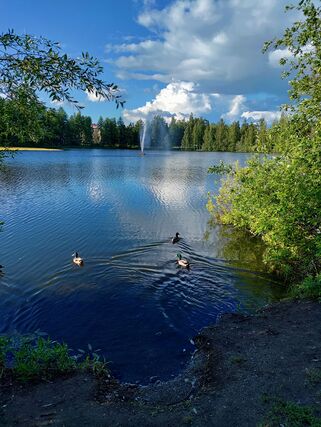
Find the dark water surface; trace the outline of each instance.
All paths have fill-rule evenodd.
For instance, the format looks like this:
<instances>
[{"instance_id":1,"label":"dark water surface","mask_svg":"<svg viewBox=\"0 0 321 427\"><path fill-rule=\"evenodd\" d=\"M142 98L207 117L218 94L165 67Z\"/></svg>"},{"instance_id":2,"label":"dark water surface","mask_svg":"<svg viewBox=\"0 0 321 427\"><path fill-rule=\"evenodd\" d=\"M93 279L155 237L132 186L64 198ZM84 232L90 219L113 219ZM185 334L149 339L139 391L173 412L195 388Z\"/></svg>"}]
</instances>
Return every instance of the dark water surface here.
<instances>
[{"instance_id":1,"label":"dark water surface","mask_svg":"<svg viewBox=\"0 0 321 427\"><path fill-rule=\"evenodd\" d=\"M164 379L178 372L186 362L193 348L189 341L203 326L215 322L222 313L239 310L247 312L279 297L281 288L260 272L256 248L249 269L242 269L233 262L227 262L220 230L216 229L205 239L208 217L205 207L208 191L217 191L219 184L212 175L207 175L207 167L221 160L245 162L246 154L210 153L150 152L143 158L133 151L101 150L96 149L53 152L23 152L7 162L7 169L0 173L0 219L6 221L0 236L0 264L4 265L5 274L0 279L0 332L31 332L38 329L46 332L54 339L65 340L73 349L86 348L89 342L94 349L100 348L111 364L113 371L123 380L148 382L150 376L156 375ZM178 250L192 262L190 271L178 269L175 262ZM85 266L80 268L72 264L72 254L76 249L85 260ZM177 246L170 243L170 237L177 231L181 233L183 239ZM251 252L251 247L247 246L242 252Z\"/></svg>"}]
</instances>

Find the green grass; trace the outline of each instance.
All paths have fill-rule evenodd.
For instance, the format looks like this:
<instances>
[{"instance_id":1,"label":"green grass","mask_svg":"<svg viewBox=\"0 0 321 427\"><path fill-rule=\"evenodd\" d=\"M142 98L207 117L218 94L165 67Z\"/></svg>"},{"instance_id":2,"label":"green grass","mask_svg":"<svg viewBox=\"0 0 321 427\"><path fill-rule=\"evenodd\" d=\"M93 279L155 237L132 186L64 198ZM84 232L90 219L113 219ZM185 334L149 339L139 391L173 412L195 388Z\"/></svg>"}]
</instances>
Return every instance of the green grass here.
<instances>
[{"instance_id":1,"label":"green grass","mask_svg":"<svg viewBox=\"0 0 321 427\"><path fill-rule=\"evenodd\" d=\"M101 378L105 377L110 374L109 373L106 360L95 353L91 354L93 356L87 355L84 360L80 365L81 369L86 370L93 373L97 378Z\"/></svg>"},{"instance_id":2,"label":"green grass","mask_svg":"<svg viewBox=\"0 0 321 427\"><path fill-rule=\"evenodd\" d=\"M76 360L69 355L69 350L67 345L51 341L50 339L38 338L34 345L28 342L23 342L20 348L13 353L14 357L14 364L13 371L15 377L22 381L25 381L37 379L51 379L56 376L69 373L75 370L76 366Z\"/></svg>"},{"instance_id":3,"label":"green grass","mask_svg":"<svg viewBox=\"0 0 321 427\"><path fill-rule=\"evenodd\" d=\"M0 147L0 151L39 151L61 151L61 149L52 148L40 147Z\"/></svg>"},{"instance_id":4,"label":"green grass","mask_svg":"<svg viewBox=\"0 0 321 427\"><path fill-rule=\"evenodd\" d=\"M80 354L76 355L72 355L70 350L66 344L51 340L50 338L21 336L15 337L0 336L0 379L6 374L15 379L22 382L33 381L50 380L57 377L67 375L74 372L80 372L89 371L98 377L102 377L108 374L107 362L96 353L90 352L89 354L82 350ZM88 346L90 350L92 346Z\"/></svg>"},{"instance_id":5,"label":"green grass","mask_svg":"<svg viewBox=\"0 0 321 427\"><path fill-rule=\"evenodd\" d=\"M321 369L319 368L312 368L306 370L306 375L311 384L317 384L321 382Z\"/></svg>"},{"instance_id":6,"label":"green grass","mask_svg":"<svg viewBox=\"0 0 321 427\"><path fill-rule=\"evenodd\" d=\"M10 341L8 337L4 337L0 336L0 381L5 371L5 367L6 353L8 346L8 345Z\"/></svg>"},{"instance_id":7,"label":"green grass","mask_svg":"<svg viewBox=\"0 0 321 427\"><path fill-rule=\"evenodd\" d=\"M299 405L293 402L283 401L285 400L274 398L270 398L269 401L273 401L273 405L266 418L264 422L260 423L258 427L277 427L281 426L288 427L321 427L321 419L315 415L315 411L313 407L303 405Z\"/></svg>"},{"instance_id":8,"label":"green grass","mask_svg":"<svg viewBox=\"0 0 321 427\"><path fill-rule=\"evenodd\" d=\"M321 302L321 274L319 274L314 277L310 276L307 276L300 284L296 285L293 286L290 290L290 296L296 298L308 298L317 299Z\"/></svg>"}]
</instances>

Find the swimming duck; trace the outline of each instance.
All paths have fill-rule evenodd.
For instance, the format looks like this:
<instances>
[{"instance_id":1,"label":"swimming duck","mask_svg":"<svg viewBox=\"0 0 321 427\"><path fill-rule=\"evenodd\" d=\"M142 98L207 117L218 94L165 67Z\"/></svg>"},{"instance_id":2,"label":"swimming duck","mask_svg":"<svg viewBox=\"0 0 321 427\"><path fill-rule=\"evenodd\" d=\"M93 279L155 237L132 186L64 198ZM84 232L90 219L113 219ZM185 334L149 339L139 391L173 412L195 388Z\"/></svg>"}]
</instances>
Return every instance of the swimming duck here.
<instances>
[{"instance_id":1,"label":"swimming duck","mask_svg":"<svg viewBox=\"0 0 321 427\"><path fill-rule=\"evenodd\" d=\"M188 260L182 258L181 254L179 252L177 255L177 259L178 258L176 262L178 262L176 263L182 267L187 268L191 267L190 266L190 264Z\"/></svg>"},{"instance_id":2,"label":"swimming duck","mask_svg":"<svg viewBox=\"0 0 321 427\"><path fill-rule=\"evenodd\" d=\"M180 238L179 237L179 233L177 232L175 236L175 237L172 238L172 243L174 244L179 242Z\"/></svg>"},{"instance_id":3,"label":"swimming duck","mask_svg":"<svg viewBox=\"0 0 321 427\"><path fill-rule=\"evenodd\" d=\"M80 266L83 266L84 262L82 258L79 256L78 252L76 252L72 255L73 257L73 263L74 263Z\"/></svg>"}]
</instances>

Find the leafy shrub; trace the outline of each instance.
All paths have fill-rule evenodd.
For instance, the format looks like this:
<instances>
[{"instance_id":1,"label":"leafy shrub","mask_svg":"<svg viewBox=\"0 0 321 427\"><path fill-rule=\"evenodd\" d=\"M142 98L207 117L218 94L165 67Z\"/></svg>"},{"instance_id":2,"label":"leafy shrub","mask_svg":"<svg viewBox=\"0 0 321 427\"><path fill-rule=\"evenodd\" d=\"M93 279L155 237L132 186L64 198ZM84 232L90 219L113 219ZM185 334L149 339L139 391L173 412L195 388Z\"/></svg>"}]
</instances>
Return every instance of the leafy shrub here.
<instances>
[{"instance_id":1,"label":"leafy shrub","mask_svg":"<svg viewBox=\"0 0 321 427\"><path fill-rule=\"evenodd\" d=\"M312 277L314 276L309 276L304 279L301 283L292 287L290 292L293 297L302 298L316 298L320 300L321 300L321 274L316 275L318 276Z\"/></svg>"},{"instance_id":2,"label":"leafy shrub","mask_svg":"<svg viewBox=\"0 0 321 427\"><path fill-rule=\"evenodd\" d=\"M39 335L46 335L38 331L35 334L22 336L18 334L11 337L5 336L0 336L0 380L5 372L11 377L23 382L33 380L46 380L78 371L79 372L87 371L99 378L109 375L108 364L105 359L97 354L98 350L93 351L91 345L88 343L88 351L78 350L80 354L74 355L70 355L71 351L66 344L52 341L49 337L45 339Z\"/></svg>"},{"instance_id":3,"label":"leafy shrub","mask_svg":"<svg viewBox=\"0 0 321 427\"><path fill-rule=\"evenodd\" d=\"M298 145L287 154L271 158L267 156L263 158L253 157L244 168L236 167L233 173L228 175L223 182L219 195L209 199L208 209L219 222L231 225L237 228L246 229L252 234L262 238L266 246L264 261L270 270L280 273L288 279L293 280L317 273L320 269L321 249L321 176L319 172L321 168L320 144L318 140L307 139L298 141Z\"/></svg>"},{"instance_id":4,"label":"leafy shrub","mask_svg":"<svg viewBox=\"0 0 321 427\"><path fill-rule=\"evenodd\" d=\"M52 378L58 374L65 374L70 372L75 369L76 365L75 359L69 355L68 345L49 340L51 339L38 338L34 345L27 341L22 343L21 347L18 350L14 351L14 366L13 371L15 376L20 380L25 381L35 379L48 379Z\"/></svg>"},{"instance_id":5,"label":"leafy shrub","mask_svg":"<svg viewBox=\"0 0 321 427\"><path fill-rule=\"evenodd\" d=\"M307 277L298 288L297 293L303 295L319 296L320 292L319 288L321 268L321 107L320 99L321 93L320 67L321 55L320 49L311 49L311 46L321 46L321 8L311 0L300 0L297 5L285 7L289 10L297 9L301 19L285 30L283 36L266 43L264 47L264 52L272 47L292 54L280 59L280 64L288 66L282 76L290 78L290 105L285 106L286 111L290 110L293 114L281 125L272 127L268 136L277 140L274 146L279 153L276 157L252 158L244 168L236 167L234 171L227 176L217 197L208 201L208 208L214 218L224 224L247 230L254 235L261 237L265 244L264 261L270 270L281 274L294 284Z\"/></svg>"}]
</instances>

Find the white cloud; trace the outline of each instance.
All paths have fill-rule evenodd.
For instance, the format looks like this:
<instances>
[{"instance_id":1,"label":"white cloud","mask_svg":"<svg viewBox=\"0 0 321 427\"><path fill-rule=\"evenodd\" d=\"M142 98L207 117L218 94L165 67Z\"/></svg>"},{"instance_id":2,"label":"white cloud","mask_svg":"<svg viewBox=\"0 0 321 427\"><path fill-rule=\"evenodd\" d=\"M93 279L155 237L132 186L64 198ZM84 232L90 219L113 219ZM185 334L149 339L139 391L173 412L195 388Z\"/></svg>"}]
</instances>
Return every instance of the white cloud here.
<instances>
[{"instance_id":1,"label":"white cloud","mask_svg":"<svg viewBox=\"0 0 321 427\"><path fill-rule=\"evenodd\" d=\"M156 115L164 117L168 122L173 116L178 119L187 119L192 112L194 116L206 114L211 112L214 106L224 120L230 122L236 120L244 119L256 122L263 118L269 123L281 117L281 111L251 111L249 107L253 104L244 95L240 94L234 96L215 93L209 94L199 93L198 86L191 82L184 82L180 81L170 83L164 88L160 90L152 101L146 102L144 106L131 110L125 109L123 115L126 122L135 122L141 119L144 120L149 119ZM215 100L215 105L212 104Z\"/></svg>"},{"instance_id":2,"label":"white cloud","mask_svg":"<svg viewBox=\"0 0 321 427\"><path fill-rule=\"evenodd\" d=\"M241 117L247 119L247 120L251 120L256 122L263 118L265 119L268 124L270 124L275 120L281 119L280 118L282 113L279 111L247 111L242 113Z\"/></svg>"},{"instance_id":3,"label":"white cloud","mask_svg":"<svg viewBox=\"0 0 321 427\"><path fill-rule=\"evenodd\" d=\"M68 104L65 101L61 100L50 100L50 103L55 105L57 107L61 107L65 105L66 104Z\"/></svg>"},{"instance_id":4,"label":"white cloud","mask_svg":"<svg viewBox=\"0 0 321 427\"><path fill-rule=\"evenodd\" d=\"M191 82L178 81L170 83L157 94L154 100L147 102L144 106L131 110L124 110L124 119L129 122L147 118L154 115L158 114L166 117L170 117L174 116L181 119L188 117L192 113L196 115L203 113L209 113L211 110L211 96L197 91L197 86Z\"/></svg>"},{"instance_id":5,"label":"white cloud","mask_svg":"<svg viewBox=\"0 0 321 427\"><path fill-rule=\"evenodd\" d=\"M151 80L157 80L164 83L169 83L173 80L178 81L192 81L199 84L200 89L205 93L216 92L228 94L243 93L252 93L257 90L262 90L262 86L269 89L280 86L279 70L275 68L275 55L262 55L261 50L264 42L282 33L284 28L293 20L293 13L283 14L284 7L289 0L217 0L177 0L160 10L150 4L138 17L138 23L154 34L139 42L108 46L117 56L114 63L118 69L118 77Z\"/></svg>"},{"instance_id":6,"label":"white cloud","mask_svg":"<svg viewBox=\"0 0 321 427\"><path fill-rule=\"evenodd\" d=\"M160 113L165 117L186 117L192 112L196 115L203 115L215 111L215 117L221 116L228 121L243 119L256 121L263 117L270 122L281 115L276 109L286 100L287 82L280 80L279 61L281 57L290 57L290 51L280 49L262 55L262 48L265 41L270 40L283 34L285 28L298 18L297 12L283 13L288 0L198 0L171 0L166 7L159 6L160 2L145 0L139 0L144 8L137 18L137 22L147 30L148 37L138 39L129 39L123 43L105 46L111 59L107 62L114 64L117 78L143 80L149 83L155 81L164 86L152 100L137 108L123 111L125 121L133 121ZM150 89L150 97L154 92Z\"/></svg>"},{"instance_id":7,"label":"white cloud","mask_svg":"<svg viewBox=\"0 0 321 427\"><path fill-rule=\"evenodd\" d=\"M89 101L94 102L105 102L106 100L107 99L103 96L99 95L98 96L93 92L86 91L87 97Z\"/></svg>"},{"instance_id":8,"label":"white cloud","mask_svg":"<svg viewBox=\"0 0 321 427\"><path fill-rule=\"evenodd\" d=\"M281 67L280 62L281 59L283 58L287 59L293 56L289 49L276 49L275 51L269 52L268 59L269 59L269 63L272 67L276 67L277 68Z\"/></svg>"},{"instance_id":9,"label":"white cloud","mask_svg":"<svg viewBox=\"0 0 321 427\"><path fill-rule=\"evenodd\" d=\"M294 59L294 54L289 49L285 48L283 49L277 49L271 52L269 52L269 62L271 66L276 67L281 67L280 62L282 58L288 59L290 58ZM302 54L309 53L313 51L315 49L311 43L309 43L302 47Z\"/></svg>"},{"instance_id":10,"label":"white cloud","mask_svg":"<svg viewBox=\"0 0 321 427\"><path fill-rule=\"evenodd\" d=\"M244 104L247 98L243 95L236 95L232 100L230 103L230 110L226 113L222 115L222 117L228 120L237 120L240 116L242 112L245 108Z\"/></svg>"},{"instance_id":11,"label":"white cloud","mask_svg":"<svg viewBox=\"0 0 321 427\"><path fill-rule=\"evenodd\" d=\"M125 94L126 96L126 91L125 89L121 89L117 88L119 89L110 89L109 91L103 92L107 95L98 95L93 91L85 91L87 95L87 99L92 102L105 102L109 100L110 100L113 95L120 95L124 97Z\"/></svg>"}]
</instances>

